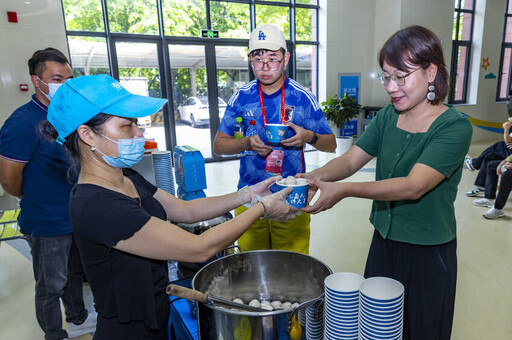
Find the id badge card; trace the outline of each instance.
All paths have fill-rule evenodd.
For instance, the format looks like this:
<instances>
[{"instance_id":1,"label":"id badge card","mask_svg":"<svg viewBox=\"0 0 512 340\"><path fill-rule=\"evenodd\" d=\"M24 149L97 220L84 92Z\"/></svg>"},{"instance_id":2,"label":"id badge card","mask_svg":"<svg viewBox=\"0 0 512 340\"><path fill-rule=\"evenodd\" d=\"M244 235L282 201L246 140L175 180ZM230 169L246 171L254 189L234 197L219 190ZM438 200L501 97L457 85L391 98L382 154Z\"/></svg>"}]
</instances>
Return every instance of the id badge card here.
<instances>
[{"instance_id":1,"label":"id badge card","mask_svg":"<svg viewBox=\"0 0 512 340\"><path fill-rule=\"evenodd\" d=\"M274 148L270 154L266 156L266 161L265 170L266 174L275 175L282 175L283 170L284 154L284 150L280 149Z\"/></svg>"}]
</instances>

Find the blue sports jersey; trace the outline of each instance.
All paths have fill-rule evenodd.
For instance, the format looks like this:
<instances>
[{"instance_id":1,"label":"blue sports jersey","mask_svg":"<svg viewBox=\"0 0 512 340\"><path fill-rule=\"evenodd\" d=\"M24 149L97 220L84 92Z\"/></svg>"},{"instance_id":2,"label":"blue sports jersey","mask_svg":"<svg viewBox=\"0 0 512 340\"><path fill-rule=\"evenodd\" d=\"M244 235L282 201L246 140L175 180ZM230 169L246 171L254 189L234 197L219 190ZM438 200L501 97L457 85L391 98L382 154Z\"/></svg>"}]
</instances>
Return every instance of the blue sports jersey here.
<instances>
[{"instance_id":1,"label":"blue sports jersey","mask_svg":"<svg viewBox=\"0 0 512 340\"><path fill-rule=\"evenodd\" d=\"M70 163L64 147L57 143L48 141L39 131L39 125L47 116L47 108L36 99L34 94L31 101L15 110L5 122L0 131L0 154L2 158L26 164L23 170L23 181L22 185L23 197L20 203L21 211L18 219L22 233L40 237L56 236L71 233L71 225L68 214L69 197L73 182L76 182L76 178L68 179L68 171Z\"/></svg>"},{"instance_id":2,"label":"blue sports jersey","mask_svg":"<svg viewBox=\"0 0 512 340\"><path fill-rule=\"evenodd\" d=\"M314 95L294 80L285 78L285 120L305 129L314 131L318 134L328 134L332 132ZM255 120L257 132L262 141L266 141L264 124L258 90L258 81L254 80L239 88L229 101L218 131L234 136L234 127L237 117L243 117L244 127L248 126L250 120ZM265 158L257 155L247 156L240 159L240 177L238 188L259 182L271 176L265 173ZM304 159L303 147L284 147L283 177L291 176L306 171ZM267 123L272 124L280 124L281 102L281 88L272 95L263 94ZM296 133L289 127L286 138L292 137Z\"/></svg>"}]
</instances>

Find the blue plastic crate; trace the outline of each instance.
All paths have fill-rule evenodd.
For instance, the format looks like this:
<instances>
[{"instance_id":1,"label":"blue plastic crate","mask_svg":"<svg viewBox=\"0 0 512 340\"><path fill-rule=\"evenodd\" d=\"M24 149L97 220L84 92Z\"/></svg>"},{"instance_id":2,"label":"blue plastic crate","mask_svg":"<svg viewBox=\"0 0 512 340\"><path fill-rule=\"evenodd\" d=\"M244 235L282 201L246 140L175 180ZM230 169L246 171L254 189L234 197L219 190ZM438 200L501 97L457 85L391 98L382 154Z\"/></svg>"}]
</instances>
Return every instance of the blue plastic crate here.
<instances>
[{"instance_id":1,"label":"blue plastic crate","mask_svg":"<svg viewBox=\"0 0 512 340\"><path fill-rule=\"evenodd\" d=\"M188 300L171 296L169 297L170 303L170 316L168 326L168 340L194 340L199 339L198 332L198 327L197 320L191 313ZM187 279L171 282L174 284L183 286L191 289L191 285L192 277Z\"/></svg>"}]
</instances>

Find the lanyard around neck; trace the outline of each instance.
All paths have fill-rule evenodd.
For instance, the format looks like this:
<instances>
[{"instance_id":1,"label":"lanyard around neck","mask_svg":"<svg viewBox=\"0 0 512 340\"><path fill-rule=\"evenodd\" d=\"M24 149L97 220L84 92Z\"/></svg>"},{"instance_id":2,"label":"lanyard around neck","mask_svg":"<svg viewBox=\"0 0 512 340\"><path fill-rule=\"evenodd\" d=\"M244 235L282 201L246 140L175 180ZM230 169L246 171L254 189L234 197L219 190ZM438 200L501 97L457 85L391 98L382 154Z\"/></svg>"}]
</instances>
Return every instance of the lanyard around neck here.
<instances>
[{"instance_id":1,"label":"lanyard around neck","mask_svg":"<svg viewBox=\"0 0 512 340\"><path fill-rule=\"evenodd\" d=\"M281 111L280 116L281 124L284 124L285 106L285 78L283 74L283 83L281 91ZM258 81L258 86L260 102L264 124L268 124L267 123L265 108L263 98L262 90L260 81L259 83Z\"/></svg>"}]
</instances>

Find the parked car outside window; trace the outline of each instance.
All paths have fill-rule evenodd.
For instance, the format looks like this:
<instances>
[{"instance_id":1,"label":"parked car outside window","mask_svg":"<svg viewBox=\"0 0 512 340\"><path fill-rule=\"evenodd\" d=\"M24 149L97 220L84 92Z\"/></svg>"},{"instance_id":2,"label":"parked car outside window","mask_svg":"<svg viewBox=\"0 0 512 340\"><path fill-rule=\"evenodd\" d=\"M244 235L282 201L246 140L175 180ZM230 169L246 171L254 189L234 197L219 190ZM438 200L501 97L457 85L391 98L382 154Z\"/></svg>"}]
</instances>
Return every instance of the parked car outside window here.
<instances>
[{"instance_id":1,"label":"parked car outside window","mask_svg":"<svg viewBox=\"0 0 512 340\"><path fill-rule=\"evenodd\" d=\"M206 96L200 96L198 97L191 97L187 98L183 104L178 107L178 117L179 121L188 123L195 128L204 125L208 126L210 121L208 99ZM225 101L219 97L218 99L219 115L219 119L222 119L227 105Z\"/></svg>"}]
</instances>

